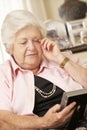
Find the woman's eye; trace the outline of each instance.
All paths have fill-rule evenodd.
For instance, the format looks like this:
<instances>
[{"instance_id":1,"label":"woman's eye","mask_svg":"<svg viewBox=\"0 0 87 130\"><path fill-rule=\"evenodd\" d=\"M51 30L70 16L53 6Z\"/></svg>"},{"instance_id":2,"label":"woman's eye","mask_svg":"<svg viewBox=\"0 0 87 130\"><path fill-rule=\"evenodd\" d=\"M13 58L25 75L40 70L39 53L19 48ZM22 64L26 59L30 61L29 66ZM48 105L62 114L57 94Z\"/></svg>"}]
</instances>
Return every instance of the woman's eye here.
<instances>
[{"instance_id":1,"label":"woman's eye","mask_svg":"<svg viewBox=\"0 0 87 130\"><path fill-rule=\"evenodd\" d=\"M40 43L40 41L38 40L33 40L34 43Z\"/></svg>"},{"instance_id":2,"label":"woman's eye","mask_svg":"<svg viewBox=\"0 0 87 130\"><path fill-rule=\"evenodd\" d=\"M18 44L25 45L26 45L26 42L21 42Z\"/></svg>"}]
</instances>

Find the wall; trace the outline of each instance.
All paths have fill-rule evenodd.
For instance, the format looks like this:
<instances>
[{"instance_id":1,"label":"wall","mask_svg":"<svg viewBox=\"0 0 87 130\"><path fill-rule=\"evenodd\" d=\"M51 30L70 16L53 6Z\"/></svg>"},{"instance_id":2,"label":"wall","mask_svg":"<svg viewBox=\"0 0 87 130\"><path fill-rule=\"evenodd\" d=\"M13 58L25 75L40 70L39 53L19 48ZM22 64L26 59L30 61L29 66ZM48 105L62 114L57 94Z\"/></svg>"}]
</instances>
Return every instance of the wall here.
<instances>
[{"instance_id":1,"label":"wall","mask_svg":"<svg viewBox=\"0 0 87 130\"><path fill-rule=\"evenodd\" d=\"M60 19L58 12L58 7L65 1L63 0L44 0L45 7L47 15L47 19Z\"/></svg>"},{"instance_id":2,"label":"wall","mask_svg":"<svg viewBox=\"0 0 87 130\"><path fill-rule=\"evenodd\" d=\"M61 18L59 16L58 11L58 7L65 1L63 0L42 0L44 1L45 9L47 14L47 18L50 19L57 19L61 20ZM83 1L87 2L87 0L80 0Z\"/></svg>"},{"instance_id":3,"label":"wall","mask_svg":"<svg viewBox=\"0 0 87 130\"><path fill-rule=\"evenodd\" d=\"M40 19L44 21L44 20L49 19L56 19L61 20L61 19L58 12L58 8L64 1L65 0L29 0L29 4L30 2L31 1L32 8L32 12ZM80 0L83 1L87 2L87 0ZM27 0L24 1L26 2Z\"/></svg>"},{"instance_id":4,"label":"wall","mask_svg":"<svg viewBox=\"0 0 87 130\"><path fill-rule=\"evenodd\" d=\"M58 7L65 1L63 0L23 0L24 2L25 8L28 9L30 8L29 5L30 4L31 4L31 10L37 17L43 21L47 20L48 19L56 19L61 20L61 18L59 16L58 11ZM86 1L87 3L87 0L83 0L81 1Z\"/></svg>"},{"instance_id":5,"label":"wall","mask_svg":"<svg viewBox=\"0 0 87 130\"><path fill-rule=\"evenodd\" d=\"M44 0L30 0L31 2L31 4L32 8L31 6L33 14L37 16L40 20L45 21L43 20L47 19L47 16L44 3Z\"/></svg>"}]
</instances>

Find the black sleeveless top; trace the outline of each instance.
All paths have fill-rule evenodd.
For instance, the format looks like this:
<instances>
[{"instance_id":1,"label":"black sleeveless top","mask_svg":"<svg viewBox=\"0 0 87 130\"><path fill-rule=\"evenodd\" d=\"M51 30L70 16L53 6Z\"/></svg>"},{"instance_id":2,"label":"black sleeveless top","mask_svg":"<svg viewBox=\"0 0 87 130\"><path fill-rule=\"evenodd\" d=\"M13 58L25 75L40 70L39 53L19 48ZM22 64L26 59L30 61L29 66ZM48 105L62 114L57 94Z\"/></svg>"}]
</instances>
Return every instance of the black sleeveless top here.
<instances>
[{"instance_id":1,"label":"black sleeveless top","mask_svg":"<svg viewBox=\"0 0 87 130\"><path fill-rule=\"evenodd\" d=\"M60 104L62 95L64 91L60 88L58 87L56 87L56 90L54 94L47 98L42 97L35 89L35 102L34 111L33 109L34 114L38 115L39 116L43 116L47 111L47 110L56 104ZM38 76L34 76L35 80L35 86L36 86L41 90L47 93L48 93L52 90L53 86L53 83L45 79Z\"/></svg>"}]
</instances>

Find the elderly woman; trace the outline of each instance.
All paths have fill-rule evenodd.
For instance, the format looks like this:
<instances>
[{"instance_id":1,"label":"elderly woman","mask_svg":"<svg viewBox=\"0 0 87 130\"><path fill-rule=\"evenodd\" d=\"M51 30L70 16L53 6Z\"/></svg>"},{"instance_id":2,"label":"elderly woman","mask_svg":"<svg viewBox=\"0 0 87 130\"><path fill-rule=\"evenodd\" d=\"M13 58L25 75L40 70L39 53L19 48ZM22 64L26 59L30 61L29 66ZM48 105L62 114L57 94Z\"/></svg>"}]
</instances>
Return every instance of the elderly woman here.
<instances>
[{"instance_id":1,"label":"elderly woman","mask_svg":"<svg viewBox=\"0 0 87 130\"><path fill-rule=\"evenodd\" d=\"M68 57L64 54L60 52L58 44L50 40L45 37L46 33L44 28L41 24L30 12L23 10L17 10L13 11L7 15L3 23L1 32L2 40L3 44L4 44L7 51L12 57L4 63L5 64L0 65L0 118L0 129L7 130L23 130L36 129L59 128L65 125L71 117L74 111L74 106L75 108L76 103L74 102L69 105L62 110L60 105L62 95L64 91L69 91L85 88L87 87L87 72L86 68L84 68L77 64L75 60Z\"/></svg>"}]
</instances>

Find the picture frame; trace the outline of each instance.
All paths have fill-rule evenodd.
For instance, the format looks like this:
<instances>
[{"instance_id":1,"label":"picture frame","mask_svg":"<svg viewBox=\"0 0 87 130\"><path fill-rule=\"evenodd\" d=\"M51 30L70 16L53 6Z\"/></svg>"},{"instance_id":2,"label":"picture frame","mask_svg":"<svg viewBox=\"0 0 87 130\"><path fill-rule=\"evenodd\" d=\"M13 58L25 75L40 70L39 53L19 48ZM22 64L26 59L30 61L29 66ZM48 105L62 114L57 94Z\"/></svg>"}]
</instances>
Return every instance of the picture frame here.
<instances>
[{"instance_id":1,"label":"picture frame","mask_svg":"<svg viewBox=\"0 0 87 130\"><path fill-rule=\"evenodd\" d=\"M64 92L62 97L61 104L61 109L63 109L72 102L75 101L76 103L75 110L71 118L68 123L67 123L65 127L68 129L66 130L70 130L72 127L72 130L76 130L74 129L78 126L79 122L83 122L84 116L87 116L85 115L87 112L86 113L87 109L86 111L87 107L87 89L83 88L85 89L81 89L68 92Z\"/></svg>"},{"instance_id":2,"label":"picture frame","mask_svg":"<svg viewBox=\"0 0 87 130\"><path fill-rule=\"evenodd\" d=\"M83 44L81 37L82 38L81 36L83 31L84 32L86 29L87 31L87 19L82 19L78 20L70 21L66 22L67 32L68 32L69 38L73 45L74 46L81 44Z\"/></svg>"}]
</instances>

